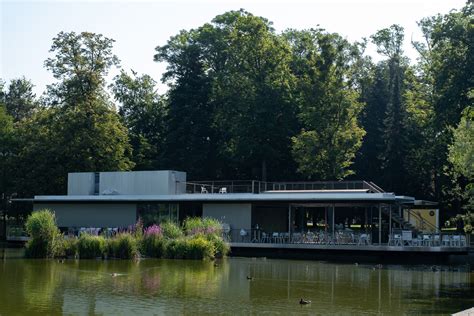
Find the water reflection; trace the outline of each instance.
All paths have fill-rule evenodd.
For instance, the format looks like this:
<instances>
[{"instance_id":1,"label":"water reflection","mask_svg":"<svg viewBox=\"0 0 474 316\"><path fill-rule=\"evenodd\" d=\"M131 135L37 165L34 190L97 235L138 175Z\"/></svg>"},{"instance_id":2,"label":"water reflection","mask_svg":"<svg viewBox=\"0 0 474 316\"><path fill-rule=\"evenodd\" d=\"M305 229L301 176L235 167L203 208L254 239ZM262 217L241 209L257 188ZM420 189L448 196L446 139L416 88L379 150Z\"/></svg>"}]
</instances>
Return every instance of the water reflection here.
<instances>
[{"instance_id":1,"label":"water reflection","mask_svg":"<svg viewBox=\"0 0 474 316\"><path fill-rule=\"evenodd\" d=\"M295 313L347 314L352 313L433 314L447 314L474 306L474 276L467 266L451 267L409 266L385 266L380 269L370 265L329 264L324 262L232 258L221 261L217 267L211 262L170 260L114 261L101 261L89 260L60 262L52 260L26 260L8 250L1 250L0 273L0 314L71 314L75 315L96 314L213 314L217 313L242 314L267 312L284 314ZM299 306L298 302L301 297L312 300L312 305ZM247 281L249 275L255 278Z\"/></svg>"}]
</instances>

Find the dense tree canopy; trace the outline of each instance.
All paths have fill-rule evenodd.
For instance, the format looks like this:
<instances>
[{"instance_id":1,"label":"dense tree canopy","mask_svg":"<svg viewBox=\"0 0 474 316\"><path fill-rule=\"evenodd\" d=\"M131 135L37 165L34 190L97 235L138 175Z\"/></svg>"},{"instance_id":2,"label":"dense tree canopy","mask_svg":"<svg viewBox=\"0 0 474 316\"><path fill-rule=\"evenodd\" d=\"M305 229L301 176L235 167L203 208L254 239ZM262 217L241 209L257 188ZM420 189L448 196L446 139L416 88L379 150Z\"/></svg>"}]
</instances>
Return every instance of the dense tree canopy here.
<instances>
[{"instance_id":1,"label":"dense tree canopy","mask_svg":"<svg viewBox=\"0 0 474 316\"><path fill-rule=\"evenodd\" d=\"M386 190L441 202L441 207L456 211L473 202L473 168L472 100L474 80L473 32L472 23L473 5L469 3L460 10L423 19L419 25L424 36L423 41L412 43L419 53L419 60L409 61L403 54L404 29L397 24L384 28L369 37L383 59L376 64L364 52L366 41L350 42L341 35L319 29L275 31L271 22L243 10L226 12L200 27L181 31L156 48L154 61L167 63L162 79L170 88L160 96L151 75L122 71L108 87L105 80L110 70L120 65L113 51L114 40L95 33L61 32L55 37L45 66L57 80L40 99L33 94L33 83L24 78L5 83L0 80L0 156L2 179L0 186L2 197L16 193L24 198L36 194L65 192L67 172L117 170L174 169L186 171L190 180L209 179L317 180L350 178L374 181Z\"/></svg>"}]
</instances>

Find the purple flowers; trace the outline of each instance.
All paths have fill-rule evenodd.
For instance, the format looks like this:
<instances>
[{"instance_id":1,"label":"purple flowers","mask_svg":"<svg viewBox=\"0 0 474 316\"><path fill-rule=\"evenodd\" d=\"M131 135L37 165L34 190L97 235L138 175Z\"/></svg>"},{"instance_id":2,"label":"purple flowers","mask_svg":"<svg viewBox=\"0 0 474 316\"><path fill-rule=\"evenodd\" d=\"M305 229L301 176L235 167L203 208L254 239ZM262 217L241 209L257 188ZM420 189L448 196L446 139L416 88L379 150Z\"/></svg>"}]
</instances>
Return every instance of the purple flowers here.
<instances>
[{"instance_id":1,"label":"purple flowers","mask_svg":"<svg viewBox=\"0 0 474 316\"><path fill-rule=\"evenodd\" d=\"M161 227L154 224L155 225L150 226L146 228L144 233L146 237L153 236L161 236L162 234L162 232Z\"/></svg>"}]
</instances>

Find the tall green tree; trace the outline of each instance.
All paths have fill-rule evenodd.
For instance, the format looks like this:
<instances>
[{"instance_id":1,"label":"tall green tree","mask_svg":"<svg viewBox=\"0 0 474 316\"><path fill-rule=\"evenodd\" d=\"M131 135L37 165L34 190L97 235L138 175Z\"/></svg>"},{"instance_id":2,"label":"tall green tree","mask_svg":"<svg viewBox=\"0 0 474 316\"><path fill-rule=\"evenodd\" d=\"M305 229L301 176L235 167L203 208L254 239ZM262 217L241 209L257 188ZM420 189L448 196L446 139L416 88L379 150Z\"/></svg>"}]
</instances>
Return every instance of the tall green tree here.
<instances>
[{"instance_id":1,"label":"tall green tree","mask_svg":"<svg viewBox=\"0 0 474 316\"><path fill-rule=\"evenodd\" d=\"M105 77L110 67L117 64L117 57L111 53L113 40L94 33L61 33L53 41L51 52L55 54L45 62L46 66L59 81L49 88L48 99L51 106L40 111L27 120L23 120L18 127L18 160L16 164L18 192L29 197L34 194L48 194L65 192L67 173L81 171L96 171L129 170L135 164L130 160L131 149L128 139L128 134L105 91Z\"/></svg>"},{"instance_id":2,"label":"tall green tree","mask_svg":"<svg viewBox=\"0 0 474 316\"><path fill-rule=\"evenodd\" d=\"M464 181L460 183L463 187L461 196L465 199L465 208L469 210L474 210L474 107L467 107L464 111L459 124L454 130L453 135L454 141L449 147L449 153L448 160L453 165L454 171L455 181L459 181L459 177L462 177Z\"/></svg>"},{"instance_id":3,"label":"tall green tree","mask_svg":"<svg viewBox=\"0 0 474 316\"><path fill-rule=\"evenodd\" d=\"M133 157L132 159L135 164L135 170L148 170L163 167L160 158L161 151L163 147L164 129L164 121L165 110L156 89L156 82L148 75L137 76L136 72L132 71L132 75L127 74L124 70L120 74L114 78L114 82L111 86L115 98L120 104L119 113L124 123L128 130L130 140L133 150Z\"/></svg>"},{"instance_id":4,"label":"tall green tree","mask_svg":"<svg viewBox=\"0 0 474 316\"><path fill-rule=\"evenodd\" d=\"M200 43L205 37L199 29L189 31L182 31L177 35L170 38L165 46L156 47L155 62L167 62L168 66L162 80L169 84L169 90L166 96L166 107L163 150L160 156L163 164L170 168L187 171L190 179L204 179L219 176L219 160L217 156L217 134L213 124L214 114L214 107L210 101L211 87L211 79L208 73L209 69L204 56L204 44Z\"/></svg>"},{"instance_id":5,"label":"tall green tree","mask_svg":"<svg viewBox=\"0 0 474 316\"><path fill-rule=\"evenodd\" d=\"M377 47L377 52L387 58L388 70L388 99L384 121L383 132L384 148L380 153L380 157L382 161L382 168L384 176L383 185L389 190L400 192L404 191L405 179L406 175L404 163L406 156L406 145L408 141L406 130L406 109L403 98L404 85L404 76L406 68L406 61L404 60L402 46L404 38L404 29L398 25L393 25L388 28L383 29L379 31L371 37L373 42Z\"/></svg>"},{"instance_id":6,"label":"tall green tree","mask_svg":"<svg viewBox=\"0 0 474 316\"><path fill-rule=\"evenodd\" d=\"M4 95L4 101L6 108L7 112L13 117L15 121L19 121L23 119L32 115L39 105L39 104L33 91L33 84L28 80L24 78L15 79L11 80L8 86L8 88Z\"/></svg>"},{"instance_id":7,"label":"tall green tree","mask_svg":"<svg viewBox=\"0 0 474 316\"><path fill-rule=\"evenodd\" d=\"M292 89L294 85L294 77L290 69L291 49L284 39L276 34L269 21L241 10L228 12L213 19L213 25L220 37L217 42L219 47L227 47L220 52L220 62L224 62L225 67L220 68L220 64L215 65L216 78L213 82L213 98L216 105L216 120L220 132L224 135L223 154L231 158L231 163L239 167L238 176L275 180L286 176L284 170L291 170L290 157L291 138L297 131L298 123L296 117L297 108L292 96Z\"/></svg>"},{"instance_id":8,"label":"tall green tree","mask_svg":"<svg viewBox=\"0 0 474 316\"><path fill-rule=\"evenodd\" d=\"M357 46L352 45L337 34L329 34L319 30L289 31L285 35L291 43L293 55L292 64L292 69L297 79L297 86L296 91L299 107L299 118L303 127L300 133L293 137L292 151L294 159L298 164L298 171L307 178L327 180L332 179L341 179L353 173L350 167L353 162L355 154L361 145L362 138L365 133L358 123L358 117L363 106L359 101L359 93L354 85L354 81L351 76L352 68L360 56L360 52Z\"/></svg>"}]
</instances>

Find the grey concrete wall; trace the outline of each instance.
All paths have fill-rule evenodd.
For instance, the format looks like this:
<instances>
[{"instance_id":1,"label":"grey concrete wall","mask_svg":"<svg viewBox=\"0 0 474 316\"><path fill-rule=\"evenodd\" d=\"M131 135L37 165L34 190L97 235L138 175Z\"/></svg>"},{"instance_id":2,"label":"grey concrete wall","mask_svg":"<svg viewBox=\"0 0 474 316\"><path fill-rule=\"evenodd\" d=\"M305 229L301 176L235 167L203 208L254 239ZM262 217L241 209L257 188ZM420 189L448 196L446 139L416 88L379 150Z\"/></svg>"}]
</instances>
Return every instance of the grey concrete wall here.
<instances>
[{"instance_id":1,"label":"grey concrete wall","mask_svg":"<svg viewBox=\"0 0 474 316\"><path fill-rule=\"evenodd\" d=\"M241 204L203 204L203 217L210 217L215 218L225 223L228 223L231 227L231 229L240 229L242 228L247 229L251 229L251 203L243 203Z\"/></svg>"},{"instance_id":2,"label":"grey concrete wall","mask_svg":"<svg viewBox=\"0 0 474 316\"><path fill-rule=\"evenodd\" d=\"M94 195L94 172L82 172L80 173L68 173L68 184L67 189L68 195Z\"/></svg>"},{"instance_id":3,"label":"grey concrete wall","mask_svg":"<svg viewBox=\"0 0 474 316\"><path fill-rule=\"evenodd\" d=\"M135 223L136 221L136 204L34 204L34 210L44 209L46 208L55 212L57 220L57 225L60 227L126 227Z\"/></svg>"},{"instance_id":4,"label":"grey concrete wall","mask_svg":"<svg viewBox=\"0 0 474 316\"><path fill-rule=\"evenodd\" d=\"M119 194L128 195L161 195L176 194L177 190L177 186L176 179L182 179L186 180L186 174L182 172L171 171L165 170L167 171L145 171L123 172L100 172L100 179L99 194L103 194L108 191L108 192L115 191Z\"/></svg>"}]
</instances>

